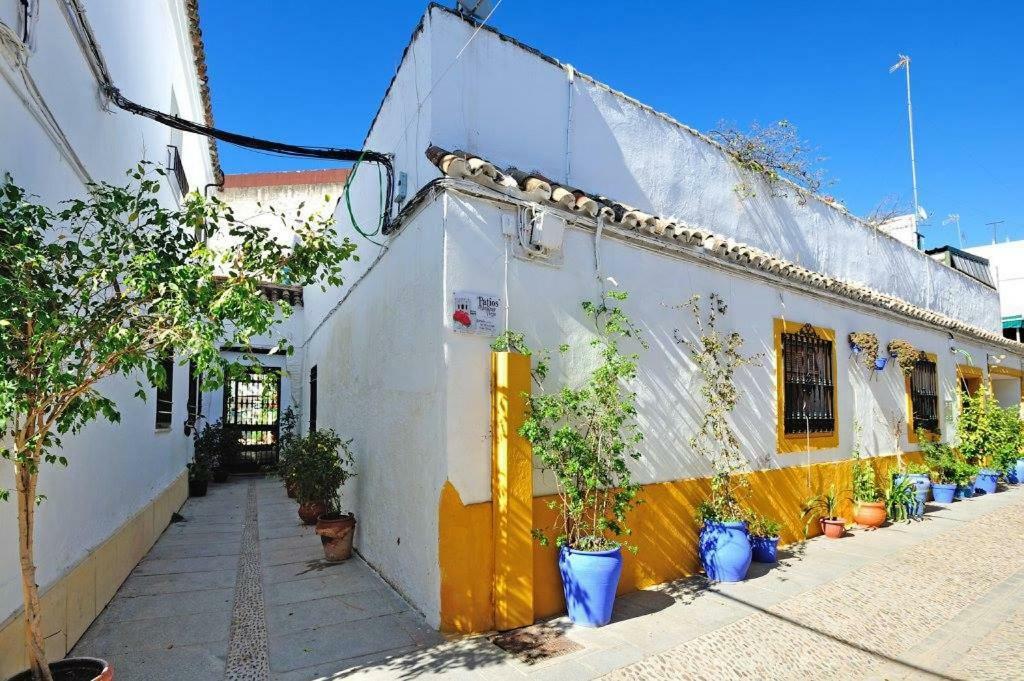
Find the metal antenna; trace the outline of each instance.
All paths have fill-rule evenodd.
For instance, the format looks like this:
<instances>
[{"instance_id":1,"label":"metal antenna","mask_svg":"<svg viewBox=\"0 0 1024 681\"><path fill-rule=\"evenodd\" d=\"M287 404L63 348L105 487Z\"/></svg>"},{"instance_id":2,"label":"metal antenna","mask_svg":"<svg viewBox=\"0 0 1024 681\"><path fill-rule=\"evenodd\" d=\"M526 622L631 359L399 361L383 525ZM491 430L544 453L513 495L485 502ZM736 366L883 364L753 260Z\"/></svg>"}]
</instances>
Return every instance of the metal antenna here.
<instances>
[{"instance_id":1,"label":"metal antenna","mask_svg":"<svg viewBox=\"0 0 1024 681\"><path fill-rule=\"evenodd\" d=\"M992 228L992 245L996 244L997 238L997 229L998 225L1002 224L1006 221L1004 220L995 221L986 223L984 223Z\"/></svg>"},{"instance_id":2,"label":"metal antenna","mask_svg":"<svg viewBox=\"0 0 1024 681\"><path fill-rule=\"evenodd\" d=\"M907 108L908 113L909 135L910 154L912 174L912 182L914 206L915 228L917 219L921 216L921 212L918 199L918 193L916 173L916 165L914 141L912 108L911 97L910 74L910 59L908 55L898 54L898 62L891 67L888 72L893 73L901 68L905 68L906 74Z\"/></svg>"},{"instance_id":3,"label":"metal antenna","mask_svg":"<svg viewBox=\"0 0 1024 681\"><path fill-rule=\"evenodd\" d=\"M944 225L951 223L955 223L960 249L964 247L964 242L962 232L960 226L960 217L958 213L952 213L941 223Z\"/></svg>"}]
</instances>

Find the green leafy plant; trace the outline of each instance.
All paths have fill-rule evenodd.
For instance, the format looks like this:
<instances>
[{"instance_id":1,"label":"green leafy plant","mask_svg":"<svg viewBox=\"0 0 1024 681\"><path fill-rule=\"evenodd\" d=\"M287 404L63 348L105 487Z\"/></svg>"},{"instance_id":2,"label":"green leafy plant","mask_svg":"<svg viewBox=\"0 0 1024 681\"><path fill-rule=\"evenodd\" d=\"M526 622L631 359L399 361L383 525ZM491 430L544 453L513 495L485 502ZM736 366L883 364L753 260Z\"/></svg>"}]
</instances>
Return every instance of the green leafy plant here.
<instances>
[{"instance_id":1,"label":"green leafy plant","mask_svg":"<svg viewBox=\"0 0 1024 681\"><path fill-rule=\"evenodd\" d=\"M851 347L855 347L860 348L860 360L869 370L875 370L875 362L878 356L879 342L877 336L871 332L853 332L848 335L848 341Z\"/></svg>"},{"instance_id":2,"label":"green leafy plant","mask_svg":"<svg viewBox=\"0 0 1024 681\"><path fill-rule=\"evenodd\" d=\"M898 480L894 479L885 490L884 499L887 516L892 522L911 521L911 510L917 506L916 489L913 482L905 477Z\"/></svg>"},{"instance_id":3,"label":"green leafy plant","mask_svg":"<svg viewBox=\"0 0 1024 681\"><path fill-rule=\"evenodd\" d=\"M279 429L277 474L287 483L292 483L292 469L296 460L295 455L295 446L299 436L298 414L293 407L289 405L282 414Z\"/></svg>"},{"instance_id":4,"label":"green leafy plant","mask_svg":"<svg viewBox=\"0 0 1024 681\"><path fill-rule=\"evenodd\" d=\"M600 302L583 302L583 311L593 324L597 335L588 344L598 353L599 362L582 385L576 387L565 385L556 390L527 396L527 417L518 432L530 443L543 469L551 471L557 484L558 500L551 503L551 508L560 511L555 540L558 545L586 551L607 550L620 543L614 538L629 536L630 531L625 522L627 514L638 502L639 485L633 481L626 462L640 457L639 445L644 437L636 421L636 395L624 385L636 378L638 354L622 352L620 345L624 339L634 339L647 348L618 302L628 299L625 292L610 292ZM544 545L550 538L538 528L533 535Z\"/></svg>"},{"instance_id":5,"label":"green leafy plant","mask_svg":"<svg viewBox=\"0 0 1024 681\"><path fill-rule=\"evenodd\" d=\"M319 428L301 437L296 436L292 443L291 479L295 484L299 503L311 503L322 502L326 504L328 512L340 512L340 490L349 479L355 476L354 461L350 446L352 440L344 441L330 428Z\"/></svg>"},{"instance_id":6,"label":"green leafy plant","mask_svg":"<svg viewBox=\"0 0 1024 681\"><path fill-rule=\"evenodd\" d=\"M188 474L188 480L191 482L200 482L209 481L212 476L212 470L208 463L194 457L192 461L188 462L186 466Z\"/></svg>"},{"instance_id":7,"label":"green leafy plant","mask_svg":"<svg viewBox=\"0 0 1024 681\"><path fill-rule=\"evenodd\" d=\"M977 472L976 468L967 463L963 457L947 444L928 441L919 431L919 444L932 479L941 484L949 484L966 485Z\"/></svg>"},{"instance_id":8,"label":"green leafy plant","mask_svg":"<svg viewBox=\"0 0 1024 681\"><path fill-rule=\"evenodd\" d=\"M749 487L749 480L740 472L749 471L749 465L740 449L740 443L731 421L731 415L742 396L735 384L735 371L746 366L759 366L761 355L743 355L742 350L744 340L738 332L722 332L717 325L728 312L727 303L716 293L710 293L704 306L700 295L692 295L686 305L694 321L696 337L692 339L684 336L677 328L674 332L675 341L686 348L700 376L699 391L704 407L699 427L690 440L691 449L705 458L713 467L710 498L698 505L697 520L703 523L714 521L723 522L743 520L748 516L739 496Z\"/></svg>"},{"instance_id":9,"label":"green leafy plant","mask_svg":"<svg viewBox=\"0 0 1024 681\"><path fill-rule=\"evenodd\" d=\"M763 515L755 514L751 514L749 525L749 536L756 537L772 538L779 537L781 530L781 524L776 520Z\"/></svg>"},{"instance_id":10,"label":"green leafy plant","mask_svg":"<svg viewBox=\"0 0 1024 681\"><path fill-rule=\"evenodd\" d=\"M982 384L973 396L965 392L961 394L961 411L957 420L956 430L959 450L969 465L980 467L994 464L1001 457L1007 456L1007 452L1019 446L1019 426L1008 427L1003 411L986 383Z\"/></svg>"},{"instance_id":11,"label":"green leafy plant","mask_svg":"<svg viewBox=\"0 0 1024 681\"><path fill-rule=\"evenodd\" d=\"M804 535L808 535L811 524L821 520L841 520L838 516L838 510L844 499L846 492L837 491L834 482L826 492L812 496L802 505L802 516L805 520Z\"/></svg>"},{"instance_id":12,"label":"green leafy plant","mask_svg":"<svg viewBox=\"0 0 1024 681\"><path fill-rule=\"evenodd\" d=\"M917 362L922 356L922 352L907 341L899 339L894 339L888 343L887 350L890 356L894 356L898 365L906 376L910 376Z\"/></svg>"},{"instance_id":13,"label":"green leafy plant","mask_svg":"<svg viewBox=\"0 0 1024 681\"><path fill-rule=\"evenodd\" d=\"M867 503L872 503L880 501L882 493L877 484L875 470L869 461L859 458L855 458L852 465L852 494L854 502Z\"/></svg>"},{"instance_id":14,"label":"green leafy plant","mask_svg":"<svg viewBox=\"0 0 1024 681\"><path fill-rule=\"evenodd\" d=\"M236 460L240 449L237 437L232 435L230 431L224 428L222 420L205 424L202 429L193 430L194 460L200 462L210 470L228 467Z\"/></svg>"},{"instance_id":15,"label":"green leafy plant","mask_svg":"<svg viewBox=\"0 0 1024 681\"><path fill-rule=\"evenodd\" d=\"M902 467L901 471L910 474L920 474L927 475L930 471L928 464L912 461ZM919 429L919 433L926 436L925 440L929 439L927 438L928 432Z\"/></svg>"},{"instance_id":16,"label":"green leafy plant","mask_svg":"<svg viewBox=\"0 0 1024 681\"><path fill-rule=\"evenodd\" d=\"M297 239L291 247L279 244L268 228L240 221L225 203L192 192L177 209L166 209L160 201L165 171L144 162L129 172L128 184L89 183L85 197L68 200L55 209L37 202L7 177L0 186L0 357L5 365L0 387L0 423L4 424L1 455L12 463L16 493L29 668L35 678L50 681L40 620L41 609L33 557L38 480L42 463L67 466L70 450L61 448L62 435L75 433L99 417L115 423L120 417L116 403L97 388L104 379L114 375L138 382L137 396L144 399L147 391L139 376L162 388L167 380L161 360L170 354L192 363L207 390L219 388L227 374L241 373L243 367L221 356L221 344L248 347L251 338L268 334L292 311L285 301L269 299L260 291L264 283L296 285L341 284L341 263L353 257L354 244L339 239L331 220L312 215L287 220ZM227 231L238 244L228 252L214 252L202 237Z\"/></svg>"}]
</instances>

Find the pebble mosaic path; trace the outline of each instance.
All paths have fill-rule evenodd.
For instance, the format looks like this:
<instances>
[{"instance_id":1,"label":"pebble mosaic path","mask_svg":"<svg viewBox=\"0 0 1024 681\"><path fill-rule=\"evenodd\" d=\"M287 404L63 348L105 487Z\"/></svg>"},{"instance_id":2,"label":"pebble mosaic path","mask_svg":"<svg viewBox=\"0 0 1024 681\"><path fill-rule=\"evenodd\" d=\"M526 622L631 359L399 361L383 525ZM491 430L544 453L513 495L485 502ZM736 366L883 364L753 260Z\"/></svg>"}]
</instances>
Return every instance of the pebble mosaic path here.
<instances>
[{"instance_id":1,"label":"pebble mosaic path","mask_svg":"<svg viewBox=\"0 0 1024 681\"><path fill-rule=\"evenodd\" d=\"M239 560L225 677L225 681L266 681L269 676L269 656L261 573L258 524L257 491L255 480L248 482L246 513L242 528L241 551Z\"/></svg>"}]
</instances>

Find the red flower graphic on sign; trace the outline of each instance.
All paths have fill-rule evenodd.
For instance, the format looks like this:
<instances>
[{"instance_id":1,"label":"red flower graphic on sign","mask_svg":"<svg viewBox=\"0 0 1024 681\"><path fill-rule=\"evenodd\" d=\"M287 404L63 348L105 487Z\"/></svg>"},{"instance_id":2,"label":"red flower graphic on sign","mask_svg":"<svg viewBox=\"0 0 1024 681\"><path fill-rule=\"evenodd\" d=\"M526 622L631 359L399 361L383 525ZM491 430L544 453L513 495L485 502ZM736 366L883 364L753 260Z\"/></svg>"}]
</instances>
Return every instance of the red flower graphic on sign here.
<instances>
[{"instance_id":1,"label":"red flower graphic on sign","mask_svg":"<svg viewBox=\"0 0 1024 681\"><path fill-rule=\"evenodd\" d=\"M466 327L470 327L472 323L472 320L469 313L463 309L458 309L453 314L453 320L461 324Z\"/></svg>"}]
</instances>

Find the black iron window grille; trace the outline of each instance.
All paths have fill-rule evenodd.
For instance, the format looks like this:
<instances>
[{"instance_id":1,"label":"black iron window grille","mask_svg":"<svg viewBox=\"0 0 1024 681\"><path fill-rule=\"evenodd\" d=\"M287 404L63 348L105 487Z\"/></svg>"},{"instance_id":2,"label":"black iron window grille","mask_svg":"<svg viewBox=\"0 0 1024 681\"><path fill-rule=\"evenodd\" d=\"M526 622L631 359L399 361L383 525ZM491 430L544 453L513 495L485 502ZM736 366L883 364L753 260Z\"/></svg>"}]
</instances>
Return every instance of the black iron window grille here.
<instances>
[{"instance_id":1,"label":"black iron window grille","mask_svg":"<svg viewBox=\"0 0 1024 681\"><path fill-rule=\"evenodd\" d=\"M831 341L821 338L812 326L807 323L796 333L783 333L781 338L784 384L784 427L786 435L808 434L817 435L832 434L835 430L833 362L833 345Z\"/></svg>"},{"instance_id":2,"label":"black iron window grille","mask_svg":"<svg viewBox=\"0 0 1024 681\"><path fill-rule=\"evenodd\" d=\"M189 187L187 179L182 162L179 150L177 146L170 145L168 148L168 168L180 197L188 193Z\"/></svg>"},{"instance_id":3,"label":"black iron window grille","mask_svg":"<svg viewBox=\"0 0 1024 681\"><path fill-rule=\"evenodd\" d=\"M170 428L172 420L173 410L173 381L174 359L172 354L161 359L161 365L165 374L165 378L163 387L157 386L156 403L155 426L158 429L163 429Z\"/></svg>"},{"instance_id":4,"label":"black iron window grille","mask_svg":"<svg viewBox=\"0 0 1024 681\"><path fill-rule=\"evenodd\" d=\"M926 358L921 358L915 364L910 377L910 388L913 423L914 430L922 429L934 433L939 432L938 391L937 370L936 363Z\"/></svg>"}]
</instances>

